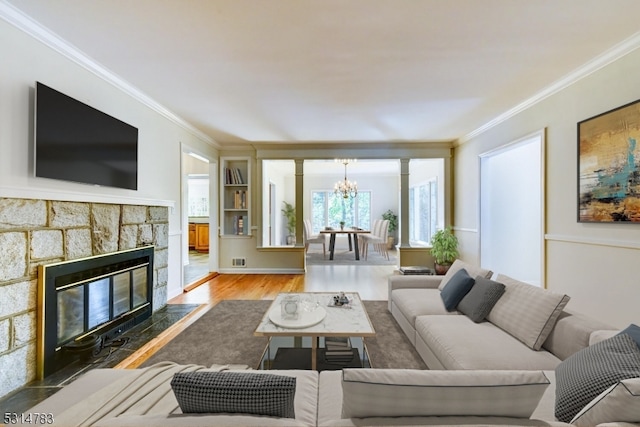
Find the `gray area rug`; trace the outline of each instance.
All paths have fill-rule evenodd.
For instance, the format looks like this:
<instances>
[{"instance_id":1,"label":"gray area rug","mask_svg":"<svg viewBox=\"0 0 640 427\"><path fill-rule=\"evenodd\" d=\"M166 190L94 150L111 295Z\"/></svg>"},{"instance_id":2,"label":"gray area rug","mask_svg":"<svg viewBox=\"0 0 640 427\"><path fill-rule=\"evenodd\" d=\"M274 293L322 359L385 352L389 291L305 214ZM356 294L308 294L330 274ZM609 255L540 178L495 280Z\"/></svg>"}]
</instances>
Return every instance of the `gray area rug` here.
<instances>
[{"instance_id":1,"label":"gray area rug","mask_svg":"<svg viewBox=\"0 0 640 427\"><path fill-rule=\"evenodd\" d=\"M395 250L390 250L388 260L382 255L378 253L372 248L369 249L369 253L366 260L362 256L360 260L355 260L355 256L354 252L347 249L340 249L336 248L333 261L329 259L329 250L326 251L326 257L323 257L322 249L310 248L306 255L306 260L308 265L397 265L397 259Z\"/></svg>"},{"instance_id":2,"label":"gray area rug","mask_svg":"<svg viewBox=\"0 0 640 427\"><path fill-rule=\"evenodd\" d=\"M388 305L387 301L363 301L370 319L376 332L375 338L365 338L365 342L373 368L395 368L418 369L429 369L426 365L396 321L388 310Z\"/></svg>"},{"instance_id":3,"label":"gray area rug","mask_svg":"<svg viewBox=\"0 0 640 427\"><path fill-rule=\"evenodd\" d=\"M215 364L245 364L253 368L257 367L268 342L267 337L255 337L253 333L272 301L267 300L225 300L216 305L143 363L140 367L149 366L162 361L171 361L181 364L194 364L208 366ZM363 301L376 332L376 337L365 340L373 368L391 368L428 369L387 309L387 301Z\"/></svg>"}]
</instances>

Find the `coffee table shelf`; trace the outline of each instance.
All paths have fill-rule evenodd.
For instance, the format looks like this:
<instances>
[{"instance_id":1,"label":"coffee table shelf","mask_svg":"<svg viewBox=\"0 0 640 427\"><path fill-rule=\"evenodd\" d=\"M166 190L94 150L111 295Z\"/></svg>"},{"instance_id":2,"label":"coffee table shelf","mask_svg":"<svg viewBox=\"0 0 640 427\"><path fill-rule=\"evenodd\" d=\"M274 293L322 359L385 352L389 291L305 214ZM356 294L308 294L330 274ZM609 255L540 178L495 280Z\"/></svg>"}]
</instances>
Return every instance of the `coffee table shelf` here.
<instances>
[{"instance_id":1,"label":"coffee table shelf","mask_svg":"<svg viewBox=\"0 0 640 427\"><path fill-rule=\"evenodd\" d=\"M276 336L278 337L271 337L264 351L257 369L265 370L274 369L312 369L312 337ZM372 367L366 345L363 339L359 337L350 338L351 348L355 357L350 361L326 361L324 343L324 338L319 338L316 360L316 370L320 371L325 370L335 370L345 368L368 368Z\"/></svg>"},{"instance_id":2,"label":"coffee table shelf","mask_svg":"<svg viewBox=\"0 0 640 427\"><path fill-rule=\"evenodd\" d=\"M310 351L309 358L311 369L318 369L319 342L321 338L331 336L352 338L352 342L357 338L371 337L375 336L375 331L358 293L345 293L350 301L349 308L330 307L329 304L335 294L324 292L322 293L294 293L300 297L302 310L308 306L311 311L315 307L322 307L327 314L322 320L315 324L305 328L293 327L285 327L274 323L269 316L273 310L279 310L282 299L295 294L289 293L282 293L277 296L263 317L253 335L260 336L266 336L271 338L270 343L265 352L271 351L272 342L275 337L293 337L299 341L298 345L288 346L301 348L308 347ZM359 352L361 359L365 359L366 350L363 344ZM306 339L310 341L309 345L300 345ZM274 355L278 351L275 347ZM288 347L281 345L277 347Z\"/></svg>"},{"instance_id":3,"label":"coffee table shelf","mask_svg":"<svg viewBox=\"0 0 640 427\"><path fill-rule=\"evenodd\" d=\"M282 347L277 349L275 356L271 365L271 369L296 369L311 370L311 348ZM320 371L329 370L339 370L345 368L358 368L369 367L368 360L361 359L359 350L356 348L352 348L353 355L351 360L330 361L325 358L325 348L318 348L316 362L316 370Z\"/></svg>"}]
</instances>

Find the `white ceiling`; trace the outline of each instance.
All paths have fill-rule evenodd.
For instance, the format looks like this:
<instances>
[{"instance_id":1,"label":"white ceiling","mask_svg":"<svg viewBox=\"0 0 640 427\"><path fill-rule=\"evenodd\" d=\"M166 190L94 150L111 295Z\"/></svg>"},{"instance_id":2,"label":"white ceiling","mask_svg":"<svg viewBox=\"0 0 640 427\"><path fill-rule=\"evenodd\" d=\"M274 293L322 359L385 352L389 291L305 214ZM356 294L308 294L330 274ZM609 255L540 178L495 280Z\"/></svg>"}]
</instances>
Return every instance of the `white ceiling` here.
<instances>
[{"instance_id":1,"label":"white ceiling","mask_svg":"<svg viewBox=\"0 0 640 427\"><path fill-rule=\"evenodd\" d=\"M602 55L625 46L637 47L639 0L166 0L0 0L11 4L158 103L209 136L221 147L238 144L325 142L416 142L449 141L464 137L561 82L566 82L588 63L593 68L607 62Z\"/></svg>"}]
</instances>

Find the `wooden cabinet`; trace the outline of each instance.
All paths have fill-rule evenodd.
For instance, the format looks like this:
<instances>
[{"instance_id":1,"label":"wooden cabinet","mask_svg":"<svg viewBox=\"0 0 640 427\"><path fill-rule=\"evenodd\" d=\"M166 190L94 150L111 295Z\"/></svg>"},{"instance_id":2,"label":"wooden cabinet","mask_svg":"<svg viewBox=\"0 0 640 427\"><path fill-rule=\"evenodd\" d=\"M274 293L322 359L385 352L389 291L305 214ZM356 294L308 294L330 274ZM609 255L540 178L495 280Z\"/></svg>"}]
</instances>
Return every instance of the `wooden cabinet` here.
<instances>
[{"instance_id":1,"label":"wooden cabinet","mask_svg":"<svg viewBox=\"0 0 640 427\"><path fill-rule=\"evenodd\" d=\"M222 158L221 179L221 220L221 235L226 236L249 236L251 233L250 222L250 194L251 172L249 158Z\"/></svg>"},{"instance_id":2,"label":"wooden cabinet","mask_svg":"<svg viewBox=\"0 0 640 427\"><path fill-rule=\"evenodd\" d=\"M194 223L189 223L188 237L188 241L189 249L191 250L195 249L196 243L196 224Z\"/></svg>"},{"instance_id":3,"label":"wooden cabinet","mask_svg":"<svg viewBox=\"0 0 640 427\"><path fill-rule=\"evenodd\" d=\"M195 226L195 250L199 252L209 252L209 225L205 223L196 223Z\"/></svg>"}]
</instances>

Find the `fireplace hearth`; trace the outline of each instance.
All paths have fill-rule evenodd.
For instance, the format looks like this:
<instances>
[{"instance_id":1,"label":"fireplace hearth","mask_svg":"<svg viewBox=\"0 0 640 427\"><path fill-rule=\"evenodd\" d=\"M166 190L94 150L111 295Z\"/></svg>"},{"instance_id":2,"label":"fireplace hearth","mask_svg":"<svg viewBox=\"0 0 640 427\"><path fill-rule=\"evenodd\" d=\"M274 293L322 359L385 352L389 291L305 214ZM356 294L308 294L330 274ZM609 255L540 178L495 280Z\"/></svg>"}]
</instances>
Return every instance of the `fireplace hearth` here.
<instances>
[{"instance_id":1,"label":"fireplace hearth","mask_svg":"<svg viewBox=\"0 0 640 427\"><path fill-rule=\"evenodd\" d=\"M153 296L153 268L154 246L146 246L140 248L76 260L40 266L38 277L38 339L37 372L38 379L42 379L74 361L88 358L100 351L103 343L111 341L120 334L150 317L152 312Z\"/></svg>"}]
</instances>

